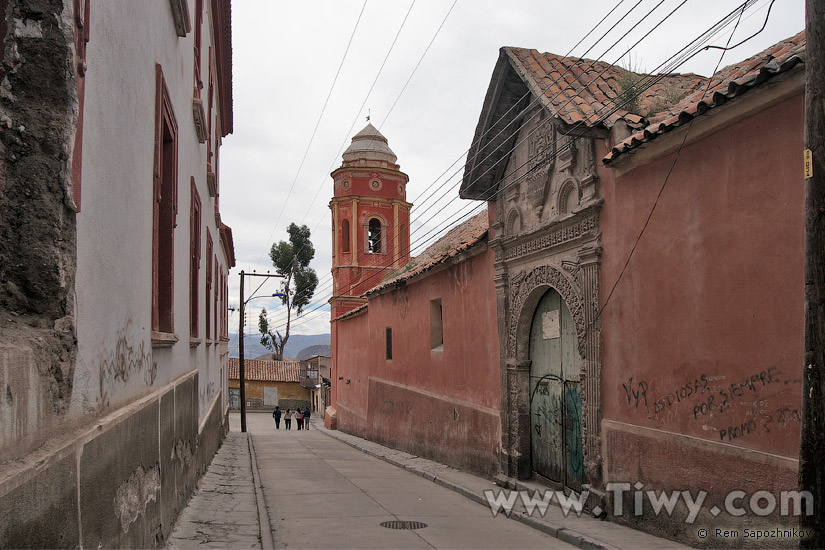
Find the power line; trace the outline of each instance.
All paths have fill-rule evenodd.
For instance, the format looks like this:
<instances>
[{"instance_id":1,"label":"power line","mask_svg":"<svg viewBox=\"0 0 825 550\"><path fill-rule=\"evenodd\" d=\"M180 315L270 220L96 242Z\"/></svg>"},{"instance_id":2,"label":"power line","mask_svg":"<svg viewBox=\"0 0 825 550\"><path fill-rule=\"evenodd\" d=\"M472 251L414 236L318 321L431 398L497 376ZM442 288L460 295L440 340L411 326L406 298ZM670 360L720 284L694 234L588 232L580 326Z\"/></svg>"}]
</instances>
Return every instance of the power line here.
<instances>
[{"instance_id":1,"label":"power line","mask_svg":"<svg viewBox=\"0 0 825 550\"><path fill-rule=\"evenodd\" d=\"M339 150L328 172L332 170L345 145L347 140L353 129L377 82L385 66L388 59L391 54L400 35L417 0L413 0L410 5L400 26L391 44L373 81L371 86L366 95L350 127L342 144L339 148ZM280 214L279 217L267 243L267 247L270 247L269 242L277 229L280 218ZM323 187L324 180L316 193L315 197L310 205L311 210L312 205ZM302 224L310 210L308 209L301 221ZM288 201L285 201L281 211L282 213ZM321 222L319 222L313 230L317 229ZM295 182L293 180L293 187ZM360 14L359 16L359 22L360 20ZM263 257L262 253L261 259Z\"/></svg>"},{"instance_id":2,"label":"power line","mask_svg":"<svg viewBox=\"0 0 825 550\"><path fill-rule=\"evenodd\" d=\"M676 57L687 49L693 44L694 44L700 39L703 37L707 37L712 35L708 34L711 32L709 31L705 33L704 33L698 38L693 42L681 50L675 55L670 58L670 60L677 58L680 64L689 59L689 57L685 58L683 56L680 60ZM651 75L645 75L641 80L640 78L640 82L644 80L646 77L648 80L647 84L643 89L642 87L638 87L636 91L637 95L642 91L657 81L656 77L651 77ZM663 20L647 33L628 50L629 51L634 47L646 37L665 20L663 18ZM373 274L370 278L371 278L378 275L382 271L386 270L388 268L383 268L378 272ZM753 1L753 0L750 2L746 2L740 7L743 11L747 5ZM618 110L618 106L617 108L610 110L612 111L603 117L605 118L617 110ZM658 5L652 9L647 15L651 14L650 13L661 5L661 1ZM678 7L672 11L671 12L665 19L666 19L671 16L675 12ZM523 139L518 143L517 143L515 147L512 148L510 152L518 146L518 144L522 143L524 141ZM565 132L565 136L569 135L573 132L571 128L571 131L566 133ZM317 311L318 307L314 309L309 311L308 313L312 313L313 311ZM624 52L619 58L620 59L628 52ZM667 63L667 61L663 63L659 66L661 67ZM423 244L418 247L415 248L420 248L420 246L427 244L426 241ZM725 24L724 18L723 21L719 23L721 24ZM659 75L659 79L663 78L663 75ZM427 233L428 235L434 231L432 230ZM685 3L683 2L678 6L680 7ZM504 190L504 189L500 189L499 192L505 191ZM740 9L738 9L731 13L734 13ZM626 32L624 36L628 35L627 34ZM558 138L561 139L562 135ZM363 280L359 282L363 283ZM714 30L712 27L711 31ZM503 179L507 178L506 177L506 175L505 178L501 178ZM635 25L638 26L638 23ZM592 68L592 64L591 62L591 66ZM431 216L430 221L432 218ZM641 19L644 20L644 19L645 18ZM692 57L692 56L693 55L689 56ZM568 69L569 71L569 66ZM603 70L602 73L604 72ZM569 99L568 102L570 101ZM321 307L323 306L318 306Z\"/></svg>"},{"instance_id":3,"label":"power line","mask_svg":"<svg viewBox=\"0 0 825 550\"><path fill-rule=\"evenodd\" d=\"M332 163L326 173L331 172L338 160L345 146L348 139L350 139L352 132L383 70L388 59L391 54L413 8L417 0L413 0L394 38L370 87L362 102L350 127L345 135L345 137ZM302 218L301 223L305 220L311 209L318 195L326 182L326 174L324 179L308 209Z\"/></svg>"},{"instance_id":4,"label":"power line","mask_svg":"<svg viewBox=\"0 0 825 550\"><path fill-rule=\"evenodd\" d=\"M315 137L321 121L328 105L329 101L338 79L364 12L368 0L364 0L363 4L339 65L312 133L302 158L295 176L291 184L289 191L274 225L273 230L267 242L267 248L279 225L279 222L296 183ZM255 264L259 265L266 251L266 248Z\"/></svg>"},{"instance_id":5,"label":"power line","mask_svg":"<svg viewBox=\"0 0 825 550\"><path fill-rule=\"evenodd\" d=\"M688 125L669 169L661 185L654 202L619 274L603 304L587 328L588 331L600 317L602 313L609 303L617 287L624 275L642 237L648 226L679 159L680 154L685 144L696 117L692 117ZM715 75L721 63L740 22L748 3L747 2L741 6L740 14L724 48L720 48L722 52L711 77L708 79L708 83L702 97L706 95L711 87ZM765 28L764 24L761 30L735 45L740 45L754 37ZM771 6L775 0L771 0L767 15L769 19Z\"/></svg>"},{"instance_id":6,"label":"power line","mask_svg":"<svg viewBox=\"0 0 825 550\"><path fill-rule=\"evenodd\" d=\"M701 39L709 40L724 29L731 21L730 17L738 12L737 26L743 12L752 2L746 2L744 3L716 25L701 35L687 46L672 56L666 61L662 63L659 67L665 66L669 60L675 60L675 63L681 64L688 60L701 50L697 50L689 54L684 54L685 51L689 51L692 45L694 50ZM648 79L645 87L634 85L634 89L636 89L636 96L658 80L656 79L648 78L652 75L644 75L637 83ZM502 189L496 192L499 193L506 189ZM659 81L664 76L660 75ZM634 99L628 97L628 101ZM573 132L567 132L566 135L568 135ZM710 78L709 85L712 80L712 78ZM611 112L616 112L614 108ZM716 74L716 68L713 73ZM501 179L506 179L506 176Z\"/></svg>"},{"instance_id":7,"label":"power line","mask_svg":"<svg viewBox=\"0 0 825 550\"><path fill-rule=\"evenodd\" d=\"M621 1L609 11L590 31L581 39L573 47L567 55L568 55L585 40L613 14L626 0L619 0ZM310 204L310 206L301 221L301 224L311 210L318 196L326 183L326 174L325 174L320 186L319 186L313 199ZM342 145L339 149L338 153L334 159L328 170L325 172L329 173L334 167L338 160L341 151L346 143L346 139L348 139L351 132L354 126L355 122L357 122L357 116L356 119L353 123ZM443 175L447 173L451 167L455 165L455 163L461 160L468 153L470 149L468 149L452 163L450 167L442 173L442 175L438 177L430 187L436 183ZM641 4L645 0L638 0L636 4L621 17L616 23L617 24L621 22ZM615 24L607 30L587 51L584 55L588 52L615 28ZM448 11L447 15L444 19L436 32L435 36L433 38L430 42L430 46L438 34L440 32L441 28L446 20L446 19L450 12ZM317 229L323 221L325 217L322 217L313 229L313 231L317 230ZM517 101L512 108L502 115L502 118L508 114L518 103ZM412 77L418 67L418 64L416 66L407 82L409 83L409 81ZM364 102L359 110L359 114L367 100L366 97ZM425 51L420 60L419 61L419 65L423 58L426 53L426 49ZM530 92L529 93L529 89L522 98L528 96ZM414 200L415 201L422 196L423 196L423 192ZM400 95L400 93L397 99L396 97L396 103ZM390 55L388 51L387 57ZM452 11L452 6L449 10ZM453 6L456 5L454 1ZM411 5L410 10L413 9ZM376 75L376 82L378 77ZM375 82L374 80L373 85L374 87ZM503 128L499 133L504 130ZM407 14L409 16L409 10ZM369 92L367 96L369 98ZM478 139L480 139L484 136L482 136ZM400 33L401 28L398 32ZM373 89L371 87L370 91ZM429 49L429 46L426 48ZM402 27L403 29L403 22ZM383 69L383 63L382 66ZM402 91L403 94L403 88ZM385 60L386 62L386 57ZM380 75L380 70L379 73ZM405 86L406 88L406 83ZM386 121L386 116L385 119ZM485 134L486 136L486 131ZM472 149L472 144L471 147ZM426 199L425 202L426 204Z\"/></svg>"},{"instance_id":8,"label":"power line","mask_svg":"<svg viewBox=\"0 0 825 550\"><path fill-rule=\"evenodd\" d=\"M419 59L410 75L399 93L379 126L379 130L390 116L401 96L406 89L433 43L440 32L446 21L456 4L458 0L454 0L439 26Z\"/></svg>"},{"instance_id":9,"label":"power line","mask_svg":"<svg viewBox=\"0 0 825 550\"><path fill-rule=\"evenodd\" d=\"M618 6L622 5L625 1L626 0L621 0L618 4L611 9L589 32L573 46L570 51L565 55L568 55L577 47L599 27L620 7ZM588 49L583 55L587 55L587 53L609 34L610 34L615 27L615 25L620 23L626 18L641 4L643 0L638 0L631 8L630 10L629 10L611 27L592 45ZM520 100L515 103L514 104L510 109L499 118L503 119L511 110L517 106L519 102L530 94L530 93L529 89L520 99ZM334 166L337 162L338 156L340 156L340 150L341 149L343 149L343 145L346 143L346 139L339 150L338 154L335 158L327 171L327 172L331 171ZM468 153L474 144L472 144L470 149L469 149L464 153L454 162L452 164L446 171L442 173L442 177L451 167ZM318 195L326 182L325 178L321 185L316 192L316 194L312 202L316 200ZM499 135L516 120L517 120L518 117L514 118L514 119L498 132L497 136ZM323 216L316 225L314 229L312 230L314 231L318 228L323 221ZM480 141L487 133L487 132L491 131L493 127L491 126L492 127L488 130L481 136L479 138L476 142ZM568 73L570 69L568 66L568 69L558 78L560 78ZM652 9L645 17L645 18L652 13L655 9L655 7L653 11ZM441 189L449 180L448 180L437 189ZM311 209L311 205L310 204L310 208L304 216L304 219ZM355 122L354 120L353 124L350 129L350 133L352 131L352 127L354 127ZM414 200L416 200L422 196L423 196L423 192ZM424 203L418 206L423 206L423 204L426 204L427 200L426 198L424 202ZM631 28L635 28L640 23L638 23ZM439 180L441 176L440 176L434 181L438 181ZM549 83L548 87L552 85L554 83ZM459 172L459 168L454 174ZM443 198L444 194L443 196L438 199ZM425 211L425 212L429 210L429 208ZM393 228L397 230L397 227ZM366 102L366 98L365 100L364 104ZM413 7L411 6L410 10ZM399 32L400 34L400 30L399 28ZM363 105L362 103L362 107L363 109ZM433 183L430 187L432 187ZM445 19L446 21L446 16ZM403 28L403 23L402 26ZM440 31L440 26L439 29ZM386 57L385 60L386 62ZM377 76L376 79L377 81ZM546 87L545 90L547 89ZM303 218L302 221L303 223Z\"/></svg>"}]
</instances>

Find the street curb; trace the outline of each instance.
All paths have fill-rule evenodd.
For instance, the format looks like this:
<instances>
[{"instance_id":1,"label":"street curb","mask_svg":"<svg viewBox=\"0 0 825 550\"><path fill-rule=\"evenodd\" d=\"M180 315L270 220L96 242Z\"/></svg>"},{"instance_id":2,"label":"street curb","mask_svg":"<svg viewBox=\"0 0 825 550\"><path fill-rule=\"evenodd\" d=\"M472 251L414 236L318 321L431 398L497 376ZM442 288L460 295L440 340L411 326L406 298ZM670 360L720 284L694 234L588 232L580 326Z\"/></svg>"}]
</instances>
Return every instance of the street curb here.
<instances>
[{"instance_id":1,"label":"street curb","mask_svg":"<svg viewBox=\"0 0 825 550\"><path fill-rule=\"evenodd\" d=\"M257 462L252 434L247 432L247 437L250 454L250 458L257 505L262 550L274 550L275 546L271 530L271 525L267 507L262 488L262 484Z\"/></svg>"},{"instance_id":2,"label":"street curb","mask_svg":"<svg viewBox=\"0 0 825 550\"><path fill-rule=\"evenodd\" d=\"M316 429L330 437L342 442L366 454L374 457L418 475L484 506L490 505L484 496L451 481L442 479L432 473L374 451L349 438L361 439L347 433L345 438L335 431L316 425ZM580 532L545 521L538 520L520 512L514 512L505 516L569 544L585 549L604 550L618 550L618 547L606 544ZM436 464L440 464L433 461L427 461ZM380 444L369 442L374 445Z\"/></svg>"}]
</instances>

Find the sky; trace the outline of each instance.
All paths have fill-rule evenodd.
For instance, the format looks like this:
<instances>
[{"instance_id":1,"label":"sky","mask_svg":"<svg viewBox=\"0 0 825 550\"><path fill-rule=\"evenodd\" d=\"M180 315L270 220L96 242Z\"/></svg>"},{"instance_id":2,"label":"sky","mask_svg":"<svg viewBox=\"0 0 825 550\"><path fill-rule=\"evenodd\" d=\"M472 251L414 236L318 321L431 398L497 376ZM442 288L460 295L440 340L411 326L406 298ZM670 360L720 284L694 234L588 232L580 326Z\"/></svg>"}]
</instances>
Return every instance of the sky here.
<instances>
[{"instance_id":1,"label":"sky","mask_svg":"<svg viewBox=\"0 0 825 550\"><path fill-rule=\"evenodd\" d=\"M341 165L341 153L369 119L386 137L403 171L410 176L406 199L413 203L411 235L412 255L484 204L458 199L458 186L500 47L513 46L610 62L641 72L661 72L660 65L739 6L745 0L509 0L310 0L299 2L264 0L233 0L232 9L234 131L222 141L220 168L222 221L232 227L237 265L229 276L230 304L239 304L239 271L274 272L268 254L272 243L287 239L286 227L291 223L308 225L316 251L312 266L320 278L314 299L301 317L292 319L292 334L329 333L331 238L329 201L333 193L330 173ZM734 31L733 23L709 43L716 45L736 44L765 27L760 33L730 51L706 50L671 71L709 76L722 58L720 68L750 56L804 29L804 0L751 0ZM256 334L259 309L266 306L271 321L282 330L286 317L278 299L262 298L248 302L246 334ZM254 295L269 296L278 290L278 279L270 279ZM262 279L247 279L244 297L249 298ZM231 332L238 330L238 312L229 318Z\"/></svg>"}]
</instances>

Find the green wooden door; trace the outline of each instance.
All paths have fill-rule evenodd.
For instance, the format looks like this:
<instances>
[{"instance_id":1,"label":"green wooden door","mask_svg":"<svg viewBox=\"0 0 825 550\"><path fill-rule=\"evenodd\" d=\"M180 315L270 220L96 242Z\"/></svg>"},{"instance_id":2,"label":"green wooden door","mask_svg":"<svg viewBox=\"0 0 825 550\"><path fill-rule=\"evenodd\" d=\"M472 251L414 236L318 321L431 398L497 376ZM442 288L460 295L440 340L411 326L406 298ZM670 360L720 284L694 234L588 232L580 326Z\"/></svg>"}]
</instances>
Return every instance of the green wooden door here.
<instances>
[{"instance_id":1,"label":"green wooden door","mask_svg":"<svg viewBox=\"0 0 825 550\"><path fill-rule=\"evenodd\" d=\"M531 444L533 470L542 476L578 490L585 479L582 453L581 426L582 405L579 384L579 372L581 360L578 351L576 331L571 314L559 293L551 288L542 297L534 312L530 334L530 355L531 361L530 380Z\"/></svg>"}]
</instances>

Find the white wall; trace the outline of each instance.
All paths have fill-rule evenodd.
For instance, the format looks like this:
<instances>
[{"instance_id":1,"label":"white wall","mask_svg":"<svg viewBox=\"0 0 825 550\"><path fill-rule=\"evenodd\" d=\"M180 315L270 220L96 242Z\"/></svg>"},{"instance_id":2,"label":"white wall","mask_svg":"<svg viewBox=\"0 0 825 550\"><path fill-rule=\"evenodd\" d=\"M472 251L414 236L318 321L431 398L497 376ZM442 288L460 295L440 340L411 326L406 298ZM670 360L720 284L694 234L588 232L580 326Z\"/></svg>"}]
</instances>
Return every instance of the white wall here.
<instances>
[{"instance_id":1,"label":"white wall","mask_svg":"<svg viewBox=\"0 0 825 550\"><path fill-rule=\"evenodd\" d=\"M190 178L194 175L202 204L201 255L199 303L200 321L199 335L203 340L205 312L204 293L207 263L215 260L206 257L206 227L211 234L220 265L227 266L214 218L214 199L209 196L206 181L207 144L198 142L192 117L195 0L188 0L192 30L184 38L176 35L169 0L142 0L126 2L94 2L91 7L91 38L88 44L82 171L82 205L78 215L77 318L78 354L71 414L75 417L123 406L197 367L199 373L200 416L204 413L221 387L221 344L190 346L189 323ZM174 331L180 340L170 348L152 348L151 339L153 171L155 128L156 62L161 64L178 126L178 209L174 251ZM211 2L205 0L202 36L202 96L207 109ZM213 118L217 118L219 99L217 82ZM218 280L213 274L213 293ZM213 133L218 129L213 119Z\"/></svg>"}]
</instances>

